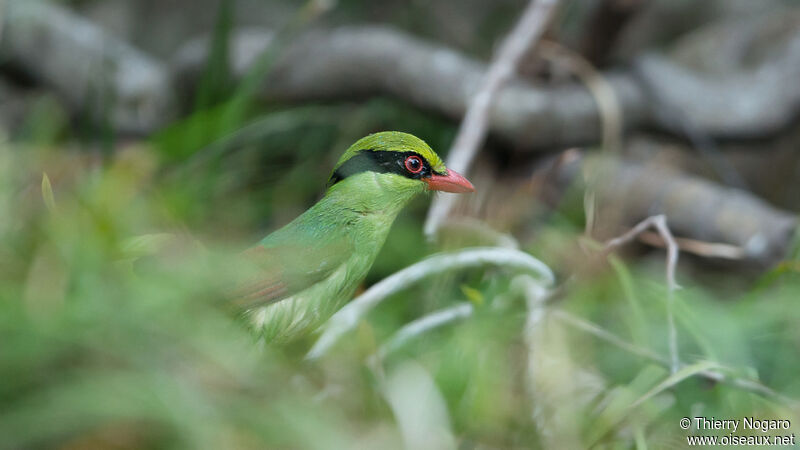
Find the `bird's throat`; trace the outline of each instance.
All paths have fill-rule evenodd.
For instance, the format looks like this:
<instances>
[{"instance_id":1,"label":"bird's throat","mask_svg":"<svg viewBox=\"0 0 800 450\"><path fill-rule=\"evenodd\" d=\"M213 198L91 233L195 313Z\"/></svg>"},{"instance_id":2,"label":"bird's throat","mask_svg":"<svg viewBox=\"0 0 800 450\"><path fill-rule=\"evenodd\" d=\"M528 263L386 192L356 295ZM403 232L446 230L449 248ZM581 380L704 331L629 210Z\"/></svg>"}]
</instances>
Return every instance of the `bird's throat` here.
<instances>
[{"instance_id":1,"label":"bird's throat","mask_svg":"<svg viewBox=\"0 0 800 450\"><path fill-rule=\"evenodd\" d=\"M331 209L354 213L363 216L380 216L384 219L394 220L398 213L416 196L424 191L424 185L416 180L410 180L394 175L378 174L369 172L354 176L342 181L331 188L321 202L329 203Z\"/></svg>"}]
</instances>

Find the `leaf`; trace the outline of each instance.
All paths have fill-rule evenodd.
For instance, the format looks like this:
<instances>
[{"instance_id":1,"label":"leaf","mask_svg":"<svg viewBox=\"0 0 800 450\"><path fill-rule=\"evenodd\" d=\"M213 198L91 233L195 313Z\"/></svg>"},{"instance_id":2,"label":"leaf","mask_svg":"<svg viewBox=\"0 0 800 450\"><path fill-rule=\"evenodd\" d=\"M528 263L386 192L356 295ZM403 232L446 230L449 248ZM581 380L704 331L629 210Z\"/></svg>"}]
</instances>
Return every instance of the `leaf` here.
<instances>
[{"instance_id":1,"label":"leaf","mask_svg":"<svg viewBox=\"0 0 800 450\"><path fill-rule=\"evenodd\" d=\"M233 19L236 0L221 0L217 14L217 19L209 46L206 67L197 89L195 110L206 110L227 99L232 91L233 79L229 51Z\"/></svg>"},{"instance_id":2,"label":"leaf","mask_svg":"<svg viewBox=\"0 0 800 450\"><path fill-rule=\"evenodd\" d=\"M55 213L56 207L54 196L51 183L47 174L43 172L43 176L41 185L43 200L47 208L50 213Z\"/></svg>"},{"instance_id":3,"label":"leaf","mask_svg":"<svg viewBox=\"0 0 800 450\"><path fill-rule=\"evenodd\" d=\"M649 400L687 379L703 372L722 367L716 362L704 361L687 366L670 375L649 389L645 391L647 385L652 385L659 373L663 373L662 369L651 366L642 371L629 386L619 388L613 393L613 397L606 407L599 416L596 423L587 440L587 445L592 447L604 436L633 412L637 408ZM636 397L637 392L645 392Z\"/></svg>"},{"instance_id":4,"label":"leaf","mask_svg":"<svg viewBox=\"0 0 800 450\"><path fill-rule=\"evenodd\" d=\"M453 434L447 403L435 381L428 371L418 363L409 360L388 375L382 389L383 395L391 409L403 438L406 448L423 448L456 449L456 440Z\"/></svg>"},{"instance_id":5,"label":"leaf","mask_svg":"<svg viewBox=\"0 0 800 450\"><path fill-rule=\"evenodd\" d=\"M460 289L465 296L472 304L476 306L480 306L484 304L484 299L483 294L479 290L466 285L460 285Z\"/></svg>"},{"instance_id":6,"label":"leaf","mask_svg":"<svg viewBox=\"0 0 800 450\"><path fill-rule=\"evenodd\" d=\"M706 358L713 360L723 360L724 358L719 355L709 336L708 319L703 319L696 310L697 308L689 308L679 296L674 299L674 311L676 320L688 333L692 337L696 344L703 352ZM726 337L726 339L732 340L734 338Z\"/></svg>"},{"instance_id":7,"label":"leaf","mask_svg":"<svg viewBox=\"0 0 800 450\"><path fill-rule=\"evenodd\" d=\"M628 324L634 343L641 346L647 346L647 331L646 333L647 321L644 312L638 299L635 291L633 277L626 265L622 262L620 258L610 255L609 261L616 274L624 295L624 297L628 304L630 313L623 316L623 320Z\"/></svg>"},{"instance_id":8,"label":"leaf","mask_svg":"<svg viewBox=\"0 0 800 450\"><path fill-rule=\"evenodd\" d=\"M643 427L641 426L636 426L634 433L635 444L637 450L647 450L647 445Z\"/></svg>"},{"instance_id":9,"label":"leaf","mask_svg":"<svg viewBox=\"0 0 800 450\"><path fill-rule=\"evenodd\" d=\"M629 414L632 404L645 393L649 392L653 386L658 386L659 380L668 375L666 370L659 366L649 365L644 367L628 385L616 387L607 394L603 402L604 406L602 410L597 416L587 434L586 446L592 446L624 419Z\"/></svg>"},{"instance_id":10,"label":"leaf","mask_svg":"<svg viewBox=\"0 0 800 450\"><path fill-rule=\"evenodd\" d=\"M658 394L672 387L689 378L709 370L722 368L718 363L711 361L703 361L684 367L668 377L663 381L634 402L630 407L631 410Z\"/></svg>"},{"instance_id":11,"label":"leaf","mask_svg":"<svg viewBox=\"0 0 800 450\"><path fill-rule=\"evenodd\" d=\"M155 233L136 236L123 241L121 247L124 257L129 258L138 258L144 256L156 254L166 247L172 241L176 241L176 236L170 233Z\"/></svg>"}]
</instances>

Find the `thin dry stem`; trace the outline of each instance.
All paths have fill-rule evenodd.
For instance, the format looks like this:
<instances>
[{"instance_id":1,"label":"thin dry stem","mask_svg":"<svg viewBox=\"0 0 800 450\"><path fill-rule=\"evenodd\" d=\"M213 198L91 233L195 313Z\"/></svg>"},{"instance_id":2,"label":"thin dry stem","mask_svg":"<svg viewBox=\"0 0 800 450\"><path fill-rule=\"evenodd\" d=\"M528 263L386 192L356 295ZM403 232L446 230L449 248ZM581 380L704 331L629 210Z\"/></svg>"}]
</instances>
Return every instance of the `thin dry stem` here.
<instances>
[{"instance_id":1,"label":"thin dry stem","mask_svg":"<svg viewBox=\"0 0 800 450\"><path fill-rule=\"evenodd\" d=\"M609 252L632 241L649 228L655 228L666 244L667 248L666 268L667 298L668 344L670 352L670 364L671 372L675 374L681 365L678 352L677 333L674 316L674 293L678 286L675 277L679 251L678 246L667 224L666 216L662 215L648 217L624 234L616 238L607 241L605 245L605 251Z\"/></svg>"},{"instance_id":2,"label":"thin dry stem","mask_svg":"<svg viewBox=\"0 0 800 450\"><path fill-rule=\"evenodd\" d=\"M485 75L482 85L471 101L449 153L447 164L448 168L463 173L467 171L487 133L490 112L493 101L497 93L506 82L512 78L522 57L541 37L558 2L557 0L532 0L513 29L504 41ZM441 195L434 199L429 211L425 226L425 232L429 239L433 238L439 226L453 207L455 197L447 195Z\"/></svg>"},{"instance_id":3,"label":"thin dry stem","mask_svg":"<svg viewBox=\"0 0 800 450\"><path fill-rule=\"evenodd\" d=\"M708 258L715 258L733 260L743 260L746 256L745 249L740 246L721 243L708 242L687 238L676 237L675 240L680 250L681 251ZM641 241L649 245L661 247L666 247L664 241L658 233L644 231L639 237Z\"/></svg>"}]
</instances>

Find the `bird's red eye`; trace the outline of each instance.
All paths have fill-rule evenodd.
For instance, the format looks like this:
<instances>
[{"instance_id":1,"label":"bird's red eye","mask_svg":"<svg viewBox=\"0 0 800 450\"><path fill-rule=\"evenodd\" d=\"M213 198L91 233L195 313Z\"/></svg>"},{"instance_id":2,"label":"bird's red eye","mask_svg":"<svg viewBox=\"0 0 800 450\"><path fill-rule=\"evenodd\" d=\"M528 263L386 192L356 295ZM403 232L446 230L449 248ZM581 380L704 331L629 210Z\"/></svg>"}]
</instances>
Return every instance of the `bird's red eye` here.
<instances>
[{"instance_id":1,"label":"bird's red eye","mask_svg":"<svg viewBox=\"0 0 800 450\"><path fill-rule=\"evenodd\" d=\"M407 157L404 162L406 169L410 172L414 174L420 173L423 168L423 164L421 158L417 156L412 155Z\"/></svg>"}]
</instances>

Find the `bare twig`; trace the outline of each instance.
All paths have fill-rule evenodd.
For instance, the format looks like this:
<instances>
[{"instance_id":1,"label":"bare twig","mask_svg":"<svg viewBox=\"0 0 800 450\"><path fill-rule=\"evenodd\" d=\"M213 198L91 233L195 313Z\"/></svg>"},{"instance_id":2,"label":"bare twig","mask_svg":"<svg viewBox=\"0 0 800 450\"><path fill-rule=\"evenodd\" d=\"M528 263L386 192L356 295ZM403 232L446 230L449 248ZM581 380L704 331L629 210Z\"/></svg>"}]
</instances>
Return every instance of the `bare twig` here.
<instances>
[{"instance_id":1,"label":"bare twig","mask_svg":"<svg viewBox=\"0 0 800 450\"><path fill-rule=\"evenodd\" d=\"M515 250L503 248L478 248L463 250L458 252L435 255L397 272L374 285L360 296L341 309L326 322L322 334L307 355L307 359L314 359L323 355L344 334L355 327L361 318L378 304L390 296L425 278L446 272L485 265L495 265L510 269L524 271L535 275L549 285L554 282L554 275L546 265L529 254Z\"/></svg>"},{"instance_id":2,"label":"bare twig","mask_svg":"<svg viewBox=\"0 0 800 450\"><path fill-rule=\"evenodd\" d=\"M633 224L650 215L663 214L669 217L669 227L675 233L692 239L731 245L742 249L742 264L763 268L769 268L785 257L798 224L797 215L776 208L749 192L724 187L704 179L655 164L644 164L607 157L587 157L559 168L560 172L557 176L574 179L583 172L602 173L602 179L595 177L590 180L597 202L597 229L602 230L620 223Z\"/></svg>"},{"instance_id":3,"label":"bare twig","mask_svg":"<svg viewBox=\"0 0 800 450\"><path fill-rule=\"evenodd\" d=\"M732 260L743 260L746 256L745 251L742 247L723 243L715 243L680 237L676 237L675 241L681 251L708 258L716 258ZM643 242L649 245L661 247L666 247L665 243L658 233L644 231L638 238Z\"/></svg>"},{"instance_id":4,"label":"bare twig","mask_svg":"<svg viewBox=\"0 0 800 450\"><path fill-rule=\"evenodd\" d=\"M488 128L490 110L495 96L502 86L514 76L519 62L528 49L536 43L544 32L558 0L531 0L531 1L514 28L504 41L486 73L483 83L471 101L449 153L447 164L449 168L458 172L466 172L485 138ZM425 232L429 239L433 238L436 231L453 206L455 197L443 195L434 199L429 211L425 226Z\"/></svg>"},{"instance_id":5,"label":"bare twig","mask_svg":"<svg viewBox=\"0 0 800 450\"><path fill-rule=\"evenodd\" d=\"M166 123L176 108L169 73L164 64L91 22L52 2L38 0L4 1L2 20L3 33L0 37L0 56L11 65L31 75L54 90L73 110L80 111L97 108L102 120L106 120L119 131L131 133L146 133Z\"/></svg>"},{"instance_id":6,"label":"bare twig","mask_svg":"<svg viewBox=\"0 0 800 450\"><path fill-rule=\"evenodd\" d=\"M356 98L373 95L388 95L454 119L463 118L487 71L485 65L453 49L421 40L409 34L386 27L371 26L312 31L292 39L261 86L261 98L270 101L293 102ZM743 69L711 74L679 65L675 60L663 58L634 64L635 69L603 71L603 75L619 100L625 130L655 127L684 135L664 113L662 105L647 94L648 87L655 89L686 113L697 132L714 139L770 136L791 123L800 109L800 84L796 83L800 46L789 42L800 39L797 27L775 26L776 17L747 18L753 30L763 30L762 35L773 36L767 31L778 28L786 31L785 38L766 54L773 55ZM542 150L575 145L595 145L602 137L600 113L592 96L581 83L538 84L514 78L498 91L488 116L491 132L506 139L522 150ZM231 54L235 76L245 75L274 36L268 29L239 29L231 36ZM207 61L203 46L196 41L187 43L174 62L180 85L191 85ZM741 22L726 25L732 34L740 32ZM743 54L735 64L751 60ZM800 8L791 8L792 14L800 15ZM713 52L716 45L704 45Z\"/></svg>"},{"instance_id":7,"label":"bare twig","mask_svg":"<svg viewBox=\"0 0 800 450\"><path fill-rule=\"evenodd\" d=\"M658 215L649 217L641 222L621 236L607 241L605 245L605 251L609 252L620 246L630 242L650 227L655 228L667 245L666 275L667 287L667 310L668 340L672 373L676 372L680 366L677 339L677 331L674 316L674 293L677 288L675 276L679 250L676 242L667 225L666 215Z\"/></svg>"}]
</instances>

